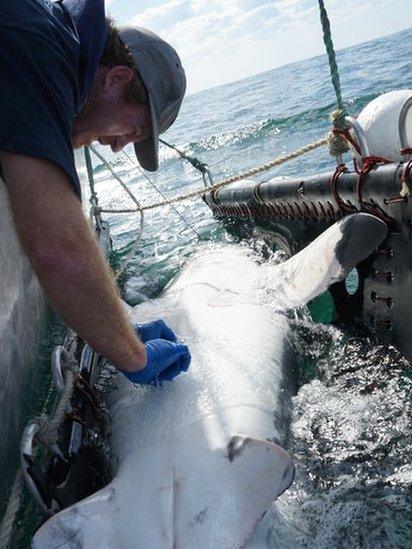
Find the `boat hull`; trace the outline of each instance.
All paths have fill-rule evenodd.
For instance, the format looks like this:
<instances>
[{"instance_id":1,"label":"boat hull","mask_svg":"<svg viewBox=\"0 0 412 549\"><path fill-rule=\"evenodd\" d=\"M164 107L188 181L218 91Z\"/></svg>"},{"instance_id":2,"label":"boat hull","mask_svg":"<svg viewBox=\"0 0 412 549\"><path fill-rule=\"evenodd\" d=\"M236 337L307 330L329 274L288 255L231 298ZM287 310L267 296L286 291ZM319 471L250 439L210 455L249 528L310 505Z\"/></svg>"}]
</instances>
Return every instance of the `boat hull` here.
<instances>
[{"instance_id":1,"label":"boat hull","mask_svg":"<svg viewBox=\"0 0 412 549\"><path fill-rule=\"evenodd\" d=\"M19 441L24 421L24 412L31 403L32 397L31 387L40 385L34 380L38 373L33 370L39 345L46 328L47 312L47 303L35 274L19 242L10 207L6 186L0 177L0 380L0 408L1 412L0 431L0 495L5 491L12 471L9 463L17 463ZM86 174L82 150L76 153L76 162L83 190L86 182Z\"/></svg>"},{"instance_id":2,"label":"boat hull","mask_svg":"<svg viewBox=\"0 0 412 549\"><path fill-rule=\"evenodd\" d=\"M21 429L21 411L24 403L26 390L29 385L39 340L44 331L46 315L46 303L36 277L27 258L22 251L15 229L4 181L0 178L0 349L0 407L1 411L0 434L0 466L4 472L4 466L16 455L19 436Z\"/></svg>"}]
</instances>

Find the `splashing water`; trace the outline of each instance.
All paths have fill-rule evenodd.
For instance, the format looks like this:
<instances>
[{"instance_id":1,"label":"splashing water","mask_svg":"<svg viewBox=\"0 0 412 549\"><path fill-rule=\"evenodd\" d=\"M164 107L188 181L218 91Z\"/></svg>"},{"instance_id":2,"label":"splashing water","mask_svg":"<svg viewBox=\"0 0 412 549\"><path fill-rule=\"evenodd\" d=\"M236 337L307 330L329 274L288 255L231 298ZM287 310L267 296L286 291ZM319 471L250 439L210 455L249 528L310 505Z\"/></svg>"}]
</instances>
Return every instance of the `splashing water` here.
<instances>
[{"instance_id":1,"label":"splashing water","mask_svg":"<svg viewBox=\"0 0 412 549\"><path fill-rule=\"evenodd\" d=\"M321 326L306 318L295 321L296 344L301 350L310 348L309 358L315 362L318 378L302 386L295 397L289 449L296 458L297 472L294 484L278 501L272 510L271 547L390 547L409 548L412 537L412 469L410 459L412 451L411 379L407 376L411 365L392 347L384 347L365 337L353 336L343 329Z\"/></svg>"}]
</instances>

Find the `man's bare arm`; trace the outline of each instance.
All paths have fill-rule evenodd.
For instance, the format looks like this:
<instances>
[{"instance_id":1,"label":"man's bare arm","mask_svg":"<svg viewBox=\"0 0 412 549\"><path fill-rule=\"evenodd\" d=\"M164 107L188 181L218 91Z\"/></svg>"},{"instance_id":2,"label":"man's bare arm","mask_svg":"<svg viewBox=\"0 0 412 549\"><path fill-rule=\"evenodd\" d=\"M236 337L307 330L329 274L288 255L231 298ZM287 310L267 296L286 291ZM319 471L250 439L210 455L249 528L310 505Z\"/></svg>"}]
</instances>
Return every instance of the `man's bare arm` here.
<instances>
[{"instance_id":1,"label":"man's bare arm","mask_svg":"<svg viewBox=\"0 0 412 549\"><path fill-rule=\"evenodd\" d=\"M89 345L122 370L135 371L144 367L146 363L145 347L139 340L130 324L117 293L116 286L98 245L83 213L81 205L70 184L68 177L62 169L52 162L42 159L0 151L0 161L19 238L44 290L52 305L70 327L74 329Z\"/></svg>"}]
</instances>

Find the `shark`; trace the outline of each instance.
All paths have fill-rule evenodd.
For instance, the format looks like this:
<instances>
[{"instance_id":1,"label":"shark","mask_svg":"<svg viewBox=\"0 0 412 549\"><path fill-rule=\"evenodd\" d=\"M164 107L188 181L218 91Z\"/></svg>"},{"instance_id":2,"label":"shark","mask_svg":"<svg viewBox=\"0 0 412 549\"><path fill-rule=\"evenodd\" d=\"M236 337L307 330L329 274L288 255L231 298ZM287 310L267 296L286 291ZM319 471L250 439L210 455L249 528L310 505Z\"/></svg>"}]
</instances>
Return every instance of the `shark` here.
<instances>
[{"instance_id":1,"label":"shark","mask_svg":"<svg viewBox=\"0 0 412 549\"><path fill-rule=\"evenodd\" d=\"M111 445L116 456L113 466L113 480L98 492L49 518L34 535L33 549L59 548L230 549L253 546L255 532L268 508L294 481L294 461L285 448L294 388L293 375L295 353L287 311L302 305L323 292L332 284L345 278L352 269L375 250L387 235L386 223L369 214L357 213L341 219L300 252L280 264L266 265L245 247L237 245L209 246L197 253L158 298L141 303L130 311L131 320L141 322L161 317L188 345L193 356L189 371L158 387L135 386L119 373L108 399L112 420Z\"/></svg>"}]
</instances>

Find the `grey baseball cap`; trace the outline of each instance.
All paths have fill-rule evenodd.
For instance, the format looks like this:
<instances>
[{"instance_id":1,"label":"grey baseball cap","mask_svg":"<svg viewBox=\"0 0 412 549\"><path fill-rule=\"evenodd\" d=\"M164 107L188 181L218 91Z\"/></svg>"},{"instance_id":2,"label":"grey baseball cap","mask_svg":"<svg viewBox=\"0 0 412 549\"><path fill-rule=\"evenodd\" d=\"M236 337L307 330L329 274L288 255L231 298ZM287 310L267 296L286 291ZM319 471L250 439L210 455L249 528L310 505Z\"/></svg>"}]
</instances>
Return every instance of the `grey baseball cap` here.
<instances>
[{"instance_id":1,"label":"grey baseball cap","mask_svg":"<svg viewBox=\"0 0 412 549\"><path fill-rule=\"evenodd\" d=\"M158 157L159 135L168 129L176 119L186 90L186 76L179 57L174 49L166 42L156 34L146 29L137 27L120 27L120 33L121 39L127 46L132 55L137 69L148 93L151 124L151 136L143 141L134 144L137 159L143 168L149 171L156 171L158 167Z\"/></svg>"}]
</instances>

